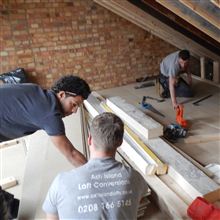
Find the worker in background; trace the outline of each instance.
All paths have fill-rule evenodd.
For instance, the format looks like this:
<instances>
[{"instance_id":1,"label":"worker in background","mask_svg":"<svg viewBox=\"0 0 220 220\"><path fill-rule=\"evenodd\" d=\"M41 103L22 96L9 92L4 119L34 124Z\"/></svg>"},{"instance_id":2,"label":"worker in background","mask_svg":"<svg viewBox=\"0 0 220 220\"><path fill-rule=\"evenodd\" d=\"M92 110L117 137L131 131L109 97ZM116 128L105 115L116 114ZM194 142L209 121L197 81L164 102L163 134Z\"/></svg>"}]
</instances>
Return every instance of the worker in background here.
<instances>
[{"instance_id":1,"label":"worker in background","mask_svg":"<svg viewBox=\"0 0 220 220\"><path fill-rule=\"evenodd\" d=\"M171 97L173 107L175 109L179 107L176 97L192 97L193 95L191 87L192 85L192 79L191 74L189 68L190 56L190 52L187 50L182 50L170 54L164 58L160 64L160 72L159 81L162 86L164 90L162 94L161 95L163 98L167 98ZM179 76L183 73L187 74L188 83L182 78Z\"/></svg>"},{"instance_id":2,"label":"worker in background","mask_svg":"<svg viewBox=\"0 0 220 220\"><path fill-rule=\"evenodd\" d=\"M90 154L90 160L84 165L70 171L59 174L53 182L49 190L43 205L43 209L47 215L47 219L87 219L91 220L102 219L118 219L122 220L133 219L137 220L137 212L140 200L144 194L149 190L146 182L140 174L132 168L124 165L122 163L115 160L116 149L122 144L124 129L124 125L121 119L112 113L105 112L95 117L91 123L90 132L88 139Z\"/></svg>"},{"instance_id":3,"label":"worker in background","mask_svg":"<svg viewBox=\"0 0 220 220\"><path fill-rule=\"evenodd\" d=\"M0 86L0 142L1 142L17 138L34 133L38 130L43 129L50 136L51 140L54 144L61 152L74 166L78 166L84 164L86 161L85 157L77 150L74 147L65 134L65 127L62 118L77 112L78 108L89 95L91 92L88 84L82 79L76 76L69 75L71 76L65 76L59 79L53 86L51 90L43 90L39 85L27 83L23 84L4 84Z\"/></svg>"}]
</instances>

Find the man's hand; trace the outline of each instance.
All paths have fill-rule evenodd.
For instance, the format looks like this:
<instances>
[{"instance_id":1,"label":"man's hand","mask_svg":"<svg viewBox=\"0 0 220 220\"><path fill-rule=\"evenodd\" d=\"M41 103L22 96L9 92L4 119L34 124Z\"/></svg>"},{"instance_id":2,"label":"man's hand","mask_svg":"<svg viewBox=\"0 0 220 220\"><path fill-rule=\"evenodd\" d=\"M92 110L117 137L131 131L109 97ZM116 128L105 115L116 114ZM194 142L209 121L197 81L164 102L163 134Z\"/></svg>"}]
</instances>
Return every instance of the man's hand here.
<instances>
[{"instance_id":1,"label":"man's hand","mask_svg":"<svg viewBox=\"0 0 220 220\"><path fill-rule=\"evenodd\" d=\"M50 136L52 141L54 144L67 159L76 167L80 166L86 163L87 161L83 154L81 153L77 150L74 147L67 137L65 135L61 135L59 136Z\"/></svg>"},{"instance_id":2,"label":"man's hand","mask_svg":"<svg viewBox=\"0 0 220 220\"><path fill-rule=\"evenodd\" d=\"M180 104L176 103L174 103L173 106L174 110L178 109L180 106Z\"/></svg>"}]
</instances>

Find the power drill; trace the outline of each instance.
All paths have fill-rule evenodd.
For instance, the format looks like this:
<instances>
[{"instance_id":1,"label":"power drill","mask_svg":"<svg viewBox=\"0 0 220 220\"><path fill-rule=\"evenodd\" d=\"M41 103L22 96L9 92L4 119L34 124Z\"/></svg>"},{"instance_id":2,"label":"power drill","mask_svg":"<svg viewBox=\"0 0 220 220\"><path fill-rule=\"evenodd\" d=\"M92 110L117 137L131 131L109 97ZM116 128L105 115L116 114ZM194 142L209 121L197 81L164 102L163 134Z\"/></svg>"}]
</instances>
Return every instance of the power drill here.
<instances>
[{"instance_id":1,"label":"power drill","mask_svg":"<svg viewBox=\"0 0 220 220\"><path fill-rule=\"evenodd\" d=\"M179 125L180 124L175 124L173 123L169 125L165 128L164 133L164 137L169 140L169 141L174 142L179 138L183 138L186 137L187 133L187 130Z\"/></svg>"}]
</instances>

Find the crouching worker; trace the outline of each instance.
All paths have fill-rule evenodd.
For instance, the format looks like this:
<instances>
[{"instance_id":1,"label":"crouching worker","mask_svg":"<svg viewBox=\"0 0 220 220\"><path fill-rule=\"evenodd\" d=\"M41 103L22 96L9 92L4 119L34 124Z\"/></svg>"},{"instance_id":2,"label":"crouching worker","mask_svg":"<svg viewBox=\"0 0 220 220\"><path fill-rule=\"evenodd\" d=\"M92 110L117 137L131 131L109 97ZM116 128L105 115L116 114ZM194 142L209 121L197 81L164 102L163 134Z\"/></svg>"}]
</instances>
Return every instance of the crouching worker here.
<instances>
[{"instance_id":1,"label":"crouching worker","mask_svg":"<svg viewBox=\"0 0 220 220\"><path fill-rule=\"evenodd\" d=\"M43 205L43 209L47 215L47 219L87 219L91 220L104 219L118 219L123 220L132 219L137 219L137 211L140 200L147 191L148 187L144 179L138 172L131 168L126 166L115 160L116 149L122 144L124 129L124 125L121 119L112 113L102 113L94 118L91 124L88 140L90 155L90 160L84 165L68 172L64 172L58 175L53 182L50 188Z\"/></svg>"},{"instance_id":2,"label":"crouching worker","mask_svg":"<svg viewBox=\"0 0 220 220\"><path fill-rule=\"evenodd\" d=\"M190 52L187 50L181 50L168 55L168 56L163 59L160 65L160 72L159 81L162 86L164 91L161 95L163 98L167 98L171 97L173 107L175 109L179 107L176 97L192 97L193 95L191 87L192 85L192 79L191 74L189 68L190 56ZM182 78L179 75L183 73L187 73L187 79L188 83Z\"/></svg>"}]
</instances>

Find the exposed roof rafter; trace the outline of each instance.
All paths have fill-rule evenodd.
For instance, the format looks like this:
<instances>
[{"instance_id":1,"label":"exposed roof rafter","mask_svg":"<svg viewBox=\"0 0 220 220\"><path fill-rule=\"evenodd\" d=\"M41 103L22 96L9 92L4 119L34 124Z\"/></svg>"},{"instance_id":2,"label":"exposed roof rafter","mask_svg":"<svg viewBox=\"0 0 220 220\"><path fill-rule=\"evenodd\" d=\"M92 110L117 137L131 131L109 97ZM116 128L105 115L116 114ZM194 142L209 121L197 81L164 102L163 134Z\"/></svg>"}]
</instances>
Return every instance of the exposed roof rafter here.
<instances>
[{"instance_id":1,"label":"exposed roof rafter","mask_svg":"<svg viewBox=\"0 0 220 220\"><path fill-rule=\"evenodd\" d=\"M200 16L206 20L211 24L218 28L220 28L220 23L218 19L212 14L211 13L207 13L207 10L206 10L199 5L200 4L195 4L193 1L189 0L178 0L187 7L192 10Z\"/></svg>"},{"instance_id":2,"label":"exposed roof rafter","mask_svg":"<svg viewBox=\"0 0 220 220\"><path fill-rule=\"evenodd\" d=\"M202 31L210 36L217 41L220 42L220 40L219 36L215 33L211 31L202 25L197 20L193 19L192 18L192 17L187 14L182 12L179 8L174 6L172 3L172 1L156 0L156 2L157 2L163 6L179 16L188 22ZM181 1L183 0L179 0Z\"/></svg>"},{"instance_id":3,"label":"exposed roof rafter","mask_svg":"<svg viewBox=\"0 0 220 220\"><path fill-rule=\"evenodd\" d=\"M219 8L220 8L220 0L210 0L211 4L212 3Z\"/></svg>"}]
</instances>

